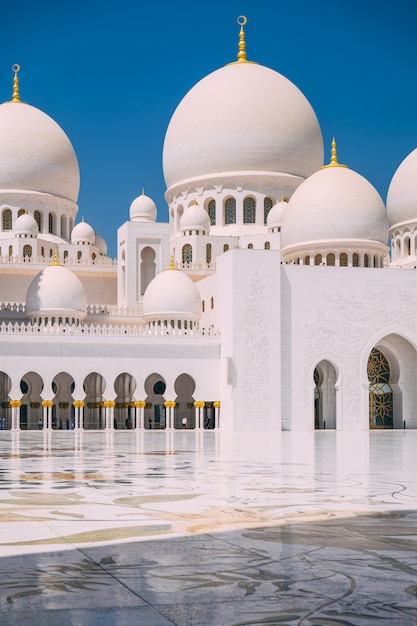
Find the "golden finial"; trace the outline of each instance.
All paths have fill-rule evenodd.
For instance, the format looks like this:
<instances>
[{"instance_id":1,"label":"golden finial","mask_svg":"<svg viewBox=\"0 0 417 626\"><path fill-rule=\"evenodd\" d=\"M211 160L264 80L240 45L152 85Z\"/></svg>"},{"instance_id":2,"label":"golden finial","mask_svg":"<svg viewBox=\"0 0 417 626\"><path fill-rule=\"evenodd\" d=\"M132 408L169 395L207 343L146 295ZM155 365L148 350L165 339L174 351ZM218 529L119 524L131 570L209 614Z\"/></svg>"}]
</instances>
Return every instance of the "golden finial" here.
<instances>
[{"instance_id":1,"label":"golden finial","mask_svg":"<svg viewBox=\"0 0 417 626\"><path fill-rule=\"evenodd\" d=\"M336 141L334 137L333 137L331 145L331 156L329 164L325 165L323 165L321 169L338 166L336 167L348 167L347 165L339 163L337 157L337 150Z\"/></svg>"},{"instance_id":2,"label":"golden finial","mask_svg":"<svg viewBox=\"0 0 417 626\"><path fill-rule=\"evenodd\" d=\"M142 196L145 195L144 188L142 188L142 195L141 193Z\"/></svg>"},{"instance_id":3,"label":"golden finial","mask_svg":"<svg viewBox=\"0 0 417 626\"><path fill-rule=\"evenodd\" d=\"M12 71L14 72L13 91L12 98L12 102L20 102L19 87L18 73L20 70L20 65L16 64L15 63L12 67Z\"/></svg>"},{"instance_id":4,"label":"golden finial","mask_svg":"<svg viewBox=\"0 0 417 626\"><path fill-rule=\"evenodd\" d=\"M237 18L237 22L240 26L239 40L238 47L239 51L237 57L237 62L247 62L245 37L244 26L247 22L247 17L242 15Z\"/></svg>"},{"instance_id":5,"label":"golden finial","mask_svg":"<svg viewBox=\"0 0 417 626\"><path fill-rule=\"evenodd\" d=\"M59 260L59 256L58 249L55 249L54 253L54 257L53 264L54 266L58 266L60 265Z\"/></svg>"},{"instance_id":6,"label":"golden finial","mask_svg":"<svg viewBox=\"0 0 417 626\"><path fill-rule=\"evenodd\" d=\"M198 203L195 197L193 201L191 204L191 206L198 206Z\"/></svg>"},{"instance_id":7,"label":"golden finial","mask_svg":"<svg viewBox=\"0 0 417 626\"><path fill-rule=\"evenodd\" d=\"M84 221L84 216L82 216L82 221L81 219L82 223L84 223L85 219Z\"/></svg>"},{"instance_id":8,"label":"golden finial","mask_svg":"<svg viewBox=\"0 0 417 626\"><path fill-rule=\"evenodd\" d=\"M171 253L170 257L169 268L167 269L171 270L175 270L174 256Z\"/></svg>"}]
</instances>

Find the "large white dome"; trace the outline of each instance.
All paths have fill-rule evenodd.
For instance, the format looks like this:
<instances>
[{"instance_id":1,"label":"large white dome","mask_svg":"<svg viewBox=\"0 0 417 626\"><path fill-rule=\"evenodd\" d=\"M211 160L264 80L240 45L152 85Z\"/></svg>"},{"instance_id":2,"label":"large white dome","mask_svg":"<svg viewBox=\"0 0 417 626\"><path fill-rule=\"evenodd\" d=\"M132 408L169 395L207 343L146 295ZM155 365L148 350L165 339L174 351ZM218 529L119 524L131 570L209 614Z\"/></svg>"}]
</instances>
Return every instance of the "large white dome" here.
<instances>
[{"instance_id":1,"label":"large white dome","mask_svg":"<svg viewBox=\"0 0 417 626\"><path fill-rule=\"evenodd\" d=\"M228 65L210 74L195 85L183 99L174 113L167 130L163 150L163 167L167 189L182 182L203 179L213 175L229 173L238 174L279 173L286 176L304 179L320 168L323 163L323 142L318 120L310 104L298 88L282 75L271 69L254 63L245 62Z\"/></svg>"},{"instance_id":2,"label":"large white dome","mask_svg":"<svg viewBox=\"0 0 417 626\"><path fill-rule=\"evenodd\" d=\"M417 182L416 178L417 166L417 149L414 149L404 160L399 166L394 175L388 190L387 199L387 210L389 222L391 227L405 223L417 221Z\"/></svg>"},{"instance_id":3,"label":"large white dome","mask_svg":"<svg viewBox=\"0 0 417 626\"><path fill-rule=\"evenodd\" d=\"M155 277L148 286L143 297L143 317L147 322L162 321L172 321L185 320L194 322L198 322L201 317L201 300L199 292L193 281L185 274L178 270L170 268L162 272Z\"/></svg>"},{"instance_id":4,"label":"large white dome","mask_svg":"<svg viewBox=\"0 0 417 626\"><path fill-rule=\"evenodd\" d=\"M80 178L78 162L72 145L65 133L55 121L37 108L21 102L6 102L0 105L0 190L22 190L46 193L77 202L79 192Z\"/></svg>"},{"instance_id":5,"label":"large white dome","mask_svg":"<svg viewBox=\"0 0 417 626\"><path fill-rule=\"evenodd\" d=\"M283 257L286 261L286 253L305 250L307 246L313 244L317 245L333 243L338 247L357 242L375 242L386 245L388 238L388 222L385 207L382 199L376 190L366 179L356 172L343 166L335 166L321 169L305 181L294 193L289 202L282 221L281 240Z\"/></svg>"},{"instance_id":6,"label":"large white dome","mask_svg":"<svg viewBox=\"0 0 417 626\"><path fill-rule=\"evenodd\" d=\"M58 317L80 320L85 319L87 308L87 302L84 288L80 280L71 270L59 265L51 265L35 276L28 288L26 299L26 313L31 319Z\"/></svg>"}]
</instances>

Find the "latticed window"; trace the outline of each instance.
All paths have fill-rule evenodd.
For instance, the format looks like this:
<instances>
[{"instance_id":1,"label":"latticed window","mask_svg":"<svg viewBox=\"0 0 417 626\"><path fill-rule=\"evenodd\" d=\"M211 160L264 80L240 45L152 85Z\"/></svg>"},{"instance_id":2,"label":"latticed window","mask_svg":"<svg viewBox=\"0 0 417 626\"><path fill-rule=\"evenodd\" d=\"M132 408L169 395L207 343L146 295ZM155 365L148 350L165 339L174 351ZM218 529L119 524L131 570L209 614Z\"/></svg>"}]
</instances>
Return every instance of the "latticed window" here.
<instances>
[{"instance_id":1,"label":"latticed window","mask_svg":"<svg viewBox=\"0 0 417 626\"><path fill-rule=\"evenodd\" d=\"M223 248L223 252L225 252L229 250L229 246L228 244L224 244Z\"/></svg>"},{"instance_id":2,"label":"latticed window","mask_svg":"<svg viewBox=\"0 0 417 626\"><path fill-rule=\"evenodd\" d=\"M216 225L216 201L213 199L209 201L208 206L208 213L210 220L211 225Z\"/></svg>"},{"instance_id":3,"label":"latticed window","mask_svg":"<svg viewBox=\"0 0 417 626\"><path fill-rule=\"evenodd\" d=\"M310 257L311 256L307 255L304 260L304 265L310 265Z\"/></svg>"},{"instance_id":4,"label":"latticed window","mask_svg":"<svg viewBox=\"0 0 417 626\"><path fill-rule=\"evenodd\" d=\"M348 264L348 257L346 253L341 253L340 255L339 262L340 266L346 267Z\"/></svg>"},{"instance_id":5,"label":"latticed window","mask_svg":"<svg viewBox=\"0 0 417 626\"><path fill-rule=\"evenodd\" d=\"M23 248L23 256L26 257L31 257L32 255L32 247L29 245L25 245Z\"/></svg>"},{"instance_id":6,"label":"latticed window","mask_svg":"<svg viewBox=\"0 0 417 626\"><path fill-rule=\"evenodd\" d=\"M353 253L352 259L352 263L353 267L359 267L359 255L357 253Z\"/></svg>"},{"instance_id":7,"label":"latticed window","mask_svg":"<svg viewBox=\"0 0 417 626\"><path fill-rule=\"evenodd\" d=\"M371 351L368 361L367 370L369 385L369 414L370 428L393 428L393 396L392 389L389 383L390 377L390 369L388 361L384 354L379 350L375 348Z\"/></svg>"},{"instance_id":8,"label":"latticed window","mask_svg":"<svg viewBox=\"0 0 417 626\"><path fill-rule=\"evenodd\" d=\"M268 223L267 222L267 219L269 212L273 205L272 199L268 197L264 199L264 224Z\"/></svg>"},{"instance_id":9,"label":"latticed window","mask_svg":"<svg viewBox=\"0 0 417 626\"><path fill-rule=\"evenodd\" d=\"M212 244L208 243L207 245L206 243L206 263L210 263L212 258Z\"/></svg>"},{"instance_id":10,"label":"latticed window","mask_svg":"<svg viewBox=\"0 0 417 626\"><path fill-rule=\"evenodd\" d=\"M189 244L185 244L182 249L182 262L185 263L191 263L192 261L192 246Z\"/></svg>"},{"instance_id":11,"label":"latticed window","mask_svg":"<svg viewBox=\"0 0 417 626\"><path fill-rule=\"evenodd\" d=\"M25 214L25 209L19 209L18 212L18 217L19 217L24 214Z\"/></svg>"},{"instance_id":12,"label":"latticed window","mask_svg":"<svg viewBox=\"0 0 417 626\"><path fill-rule=\"evenodd\" d=\"M38 229L40 233L41 231L41 214L39 211L35 211L34 214L34 218L38 226Z\"/></svg>"},{"instance_id":13,"label":"latticed window","mask_svg":"<svg viewBox=\"0 0 417 626\"><path fill-rule=\"evenodd\" d=\"M270 250L270 242L268 241L266 241L264 245L264 249L266 250Z\"/></svg>"},{"instance_id":14,"label":"latticed window","mask_svg":"<svg viewBox=\"0 0 417 626\"><path fill-rule=\"evenodd\" d=\"M321 265L322 261L322 256L321 254L317 254L315 257L314 262L315 265Z\"/></svg>"},{"instance_id":15,"label":"latticed window","mask_svg":"<svg viewBox=\"0 0 417 626\"><path fill-rule=\"evenodd\" d=\"M225 202L225 223L226 225L231 224L235 224L236 222L236 200L233 198L227 198Z\"/></svg>"},{"instance_id":16,"label":"latticed window","mask_svg":"<svg viewBox=\"0 0 417 626\"><path fill-rule=\"evenodd\" d=\"M408 236L405 240L405 247L407 255L410 256L411 254L411 246L410 239Z\"/></svg>"},{"instance_id":17,"label":"latticed window","mask_svg":"<svg viewBox=\"0 0 417 626\"><path fill-rule=\"evenodd\" d=\"M333 253L329 253L327 256L326 260L326 264L329 266L335 266L335 254Z\"/></svg>"},{"instance_id":18,"label":"latticed window","mask_svg":"<svg viewBox=\"0 0 417 626\"><path fill-rule=\"evenodd\" d=\"M244 224L255 223L256 205L254 198L248 197L244 199L243 206L243 218Z\"/></svg>"},{"instance_id":19,"label":"latticed window","mask_svg":"<svg viewBox=\"0 0 417 626\"><path fill-rule=\"evenodd\" d=\"M53 214L51 213L49 213L48 218L48 232L51 234L53 234L53 226L54 226L53 222L54 222L53 218Z\"/></svg>"},{"instance_id":20,"label":"latticed window","mask_svg":"<svg viewBox=\"0 0 417 626\"><path fill-rule=\"evenodd\" d=\"M364 257L364 267L369 267L369 258L367 254L365 254Z\"/></svg>"},{"instance_id":21,"label":"latticed window","mask_svg":"<svg viewBox=\"0 0 417 626\"><path fill-rule=\"evenodd\" d=\"M2 218L2 228L4 231L8 230L12 230L12 212L10 209L6 209L3 211Z\"/></svg>"}]
</instances>

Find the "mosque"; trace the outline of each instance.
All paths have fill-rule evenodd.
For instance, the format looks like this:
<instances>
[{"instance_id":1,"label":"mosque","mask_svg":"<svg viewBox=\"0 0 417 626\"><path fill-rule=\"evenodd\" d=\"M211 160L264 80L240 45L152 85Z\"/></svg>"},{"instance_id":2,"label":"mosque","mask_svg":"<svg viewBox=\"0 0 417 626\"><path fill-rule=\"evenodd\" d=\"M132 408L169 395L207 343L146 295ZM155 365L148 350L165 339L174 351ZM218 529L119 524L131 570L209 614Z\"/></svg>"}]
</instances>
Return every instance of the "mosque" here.
<instances>
[{"instance_id":1,"label":"mosque","mask_svg":"<svg viewBox=\"0 0 417 626\"><path fill-rule=\"evenodd\" d=\"M0 105L0 423L4 429L186 429L234 431L265 431L329 429L350 430L417 428L417 272L417 149L404 159L393 176L386 202L363 176L338 161L336 142L332 142L330 162L325 166L322 134L314 110L298 88L278 72L246 59L245 18L241 16L237 59L205 77L182 98L168 125L163 148L163 166L170 223L157 222L157 205L144 193L132 201L126 222L118 229L116 261L108 257L106 243L89 223L77 219L80 175L76 154L65 132L47 114L20 100L19 66L15 64L12 100Z\"/></svg>"}]
</instances>

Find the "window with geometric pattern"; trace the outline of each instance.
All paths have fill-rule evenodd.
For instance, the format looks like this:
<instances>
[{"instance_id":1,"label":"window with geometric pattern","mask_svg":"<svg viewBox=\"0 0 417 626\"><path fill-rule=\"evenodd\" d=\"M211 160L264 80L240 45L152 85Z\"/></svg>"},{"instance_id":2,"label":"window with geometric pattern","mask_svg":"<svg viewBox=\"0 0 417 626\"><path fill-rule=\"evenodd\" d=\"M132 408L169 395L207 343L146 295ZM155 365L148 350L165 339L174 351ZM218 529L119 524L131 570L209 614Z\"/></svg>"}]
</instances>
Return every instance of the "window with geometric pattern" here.
<instances>
[{"instance_id":1,"label":"window with geometric pattern","mask_svg":"<svg viewBox=\"0 0 417 626\"><path fill-rule=\"evenodd\" d=\"M375 348L371 351L368 361L367 370L369 385L369 422L370 428L376 429L393 428L393 396L392 389L389 383L390 377L390 369L388 361L384 354L379 350Z\"/></svg>"},{"instance_id":2,"label":"window with geometric pattern","mask_svg":"<svg viewBox=\"0 0 417 626\"><path fill-rule=\"evenodd\" d=\"M208 213L210 220L211 225L216 225L216 201L213 199L209 201L208 206Z\"/></svg>"},{"instance_id":3,"label":"window with geometric pattern","mask_svg":"<svg viewBox=\"0 0 417 626\"><path fill-rule=\"evenodd\" d=\"M2 227L3 231L12 230L12 211L9 209L5 209L3 210L2 219Z\"/></svg>"},{"instance_id":4,"label":"window with geometric pattern","mask_svg":"<svg viewBox=\"0 0 417 626\"><path fill-rule=\"evenodd\" d=\"M233 198L227 198L224 205L225 209L225 224L227 225L236 223L236 200Z\"/></svg>"},{"instance_id":5,"label":"window with geometric pattern","mask_svg":"<svg viewBox=\"0 0 417 626\"><path fill-rule=\"evenodd\" d=\"M250 224L255 223L256 205L254 198L250 197L245 197L243 204L243 220L244 224Z\"/></svg>"},{"instance_id":6,"label":"window with geometric pattern","mask_svg":"<svg viewBox=\"0 0 417 626\"><path fill-rule=\"evenodd\" d=\"M264 199L264 224L267 224L267 219L269 212L273 205L272 199L268 197Z\"/></svg>"},{"instance_id":7,"label":"window with geometric pattern","mask_svg":"<svg viewBox=\"0 0 417 626\"><path fill-rule=\"evenodd\" d=\"M182 262L185 263L191 263L192 261L192 246L189 244L185 244L182 249Z\"/></svg>"}]
</instances>

